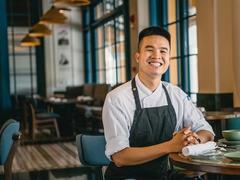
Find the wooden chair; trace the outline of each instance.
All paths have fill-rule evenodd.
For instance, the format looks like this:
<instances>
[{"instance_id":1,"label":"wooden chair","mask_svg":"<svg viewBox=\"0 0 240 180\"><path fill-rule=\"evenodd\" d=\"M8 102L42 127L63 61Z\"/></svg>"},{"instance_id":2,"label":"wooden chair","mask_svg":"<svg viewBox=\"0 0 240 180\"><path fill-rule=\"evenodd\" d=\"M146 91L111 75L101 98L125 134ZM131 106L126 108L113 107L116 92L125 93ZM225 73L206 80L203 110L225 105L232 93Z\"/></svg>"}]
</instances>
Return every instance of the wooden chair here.
<instances>
[{"instance_id":1,"label":"wooden chair","mask_svg":"<svg viewBox=\"0 0 240 180\"><path fill-rule=\"evenodd\" d=\"M47 129L54 128L56 133L57 137L60 138L60 134L57 121L58 120L56 119L61 117L57 114L52 112L46 112L36 113L36 109L35 108L31 102L28 102L28 105L30 109L31 118L32 122L32 127L31 125L32 131L32 139L35 140L35 136L36 130Z\"/></svg>"},{"instance_id":2,"label":"wooden chair","mask_svg":"<svg viewBox=\"0 0 240 180\"><path fill-rule=\"evenodd\" d=\"M11 180L12 178L12 164L13 160L17 147L19 144L20 135L19 130L19 126L20 128L19 122L16 121L12 119L8 120L3 124L3 125L0 130L0 165L3 165L4 167L4 179L7 180ZM0 177L1 179L1 175Z\"/></svg>"}]
</instances>

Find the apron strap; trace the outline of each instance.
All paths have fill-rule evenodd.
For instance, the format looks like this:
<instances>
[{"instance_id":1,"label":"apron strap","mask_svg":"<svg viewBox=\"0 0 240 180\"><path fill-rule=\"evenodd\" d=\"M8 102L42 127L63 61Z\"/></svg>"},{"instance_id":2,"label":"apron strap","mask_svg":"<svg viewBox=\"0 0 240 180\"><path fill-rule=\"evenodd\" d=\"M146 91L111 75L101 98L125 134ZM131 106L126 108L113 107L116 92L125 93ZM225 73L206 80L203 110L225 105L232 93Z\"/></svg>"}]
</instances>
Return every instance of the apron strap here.
<instances>
[{"instance_id":1,"label":"apron strap","mask_svg":"<svg viewBox=\"0 0 240 180\"><path fill-rule=\"evenodd\" d=\"M176 114L173 106L168 93L166 87L162 84L164 90L166 95L168 105L171 111L170 115L173 119L175 117L176 119Z\"/></svg>"},{"instance_id":2,"label":"apron strap","mask_svg":"<svg viewBox=\"0 0 240 180\"><path fill-rule=\"evenodd\" d=\"M167 100L168 105L171 105L172 107L172 104L168 93L166 88L163 84L162 82L162 86L165 92Z\"/></svg>"},{"instance_id":3,"label":"apron strap","mask_svg":"<svg viewBox=\"0 0 240 180\"><path fill-rule=\"evenodd\" d=\"M138 110L142 109L141 108L141 104L140 103L138 91L136 85L135 77L134 77L131 83L132 85L132 90L134 97L137 111Z\"/></svg>"}]
</instances>

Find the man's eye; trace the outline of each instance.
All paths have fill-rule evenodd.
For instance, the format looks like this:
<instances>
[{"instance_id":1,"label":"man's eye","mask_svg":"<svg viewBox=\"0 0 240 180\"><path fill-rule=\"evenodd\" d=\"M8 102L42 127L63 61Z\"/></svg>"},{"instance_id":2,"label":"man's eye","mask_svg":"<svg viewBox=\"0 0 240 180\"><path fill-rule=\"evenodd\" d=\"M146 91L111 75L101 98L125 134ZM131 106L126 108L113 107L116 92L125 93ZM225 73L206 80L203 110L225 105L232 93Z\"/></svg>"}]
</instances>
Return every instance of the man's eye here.
<instances>
[{"instance_id":1,"label":"man's eye","mask_svg":"<svg viewBox=\"0 0 240 180\"><path fill-rule=\"evenodd\" d=\"M153 52L153 49L147 49L148 52Z\"/></svg>"},{"instance_id":2,"label":"man's eye","mask_svg":"<svg viewBox=\"0 0 240 180\"><path fill-rule=\"evenodd\" d=\"M161 50L162 55L163 54L166 54L168 52L165 50Z\"/></svg>"}]
</instances>

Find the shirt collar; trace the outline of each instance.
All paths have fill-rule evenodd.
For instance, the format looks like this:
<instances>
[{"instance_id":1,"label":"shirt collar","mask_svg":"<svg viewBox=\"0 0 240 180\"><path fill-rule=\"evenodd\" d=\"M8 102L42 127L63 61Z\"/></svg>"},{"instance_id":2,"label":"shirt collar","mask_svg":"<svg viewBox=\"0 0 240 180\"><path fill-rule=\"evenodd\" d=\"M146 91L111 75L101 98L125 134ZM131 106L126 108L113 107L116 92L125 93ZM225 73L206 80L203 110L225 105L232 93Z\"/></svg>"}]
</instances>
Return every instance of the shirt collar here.
<instances>
[{"instance_id":1,"label":"shirt collar","mask_svg":"<svg viewBox=\"0 0 240 180\"><path fill-rule=\"evenodd\" d=\"M144 85L139 78L138 73L135 77L136 84L138 91L140 91L146 95L150 95L158 93L160 93L162 89L162 81L160 81L159 85L155 91L153 92Z\"/></svg>"}]
</instances>

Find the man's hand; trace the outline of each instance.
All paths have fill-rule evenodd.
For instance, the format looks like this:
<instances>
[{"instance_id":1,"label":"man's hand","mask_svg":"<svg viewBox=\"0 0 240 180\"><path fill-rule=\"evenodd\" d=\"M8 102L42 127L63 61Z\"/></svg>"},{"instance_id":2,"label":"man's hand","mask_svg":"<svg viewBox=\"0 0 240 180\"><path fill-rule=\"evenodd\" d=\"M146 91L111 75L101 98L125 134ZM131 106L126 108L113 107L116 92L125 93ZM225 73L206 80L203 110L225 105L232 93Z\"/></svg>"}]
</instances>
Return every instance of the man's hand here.
<instances>
[{"instance_id":1,"label":"man's hand","mask_svg":"<svg viewBox=\"0 0 240 180\"><path fill-rule=\"evenodd\" d=\"M170 145L170 151L173 152L180 152L184 146L188 145L189 143L188 139L186 138L190 138L190 134L192 133L190 129L190 127L188 128L184 128L178 132L174 132L173 134L173 138L169 141Z\"/></svg>"}]
</instances>

